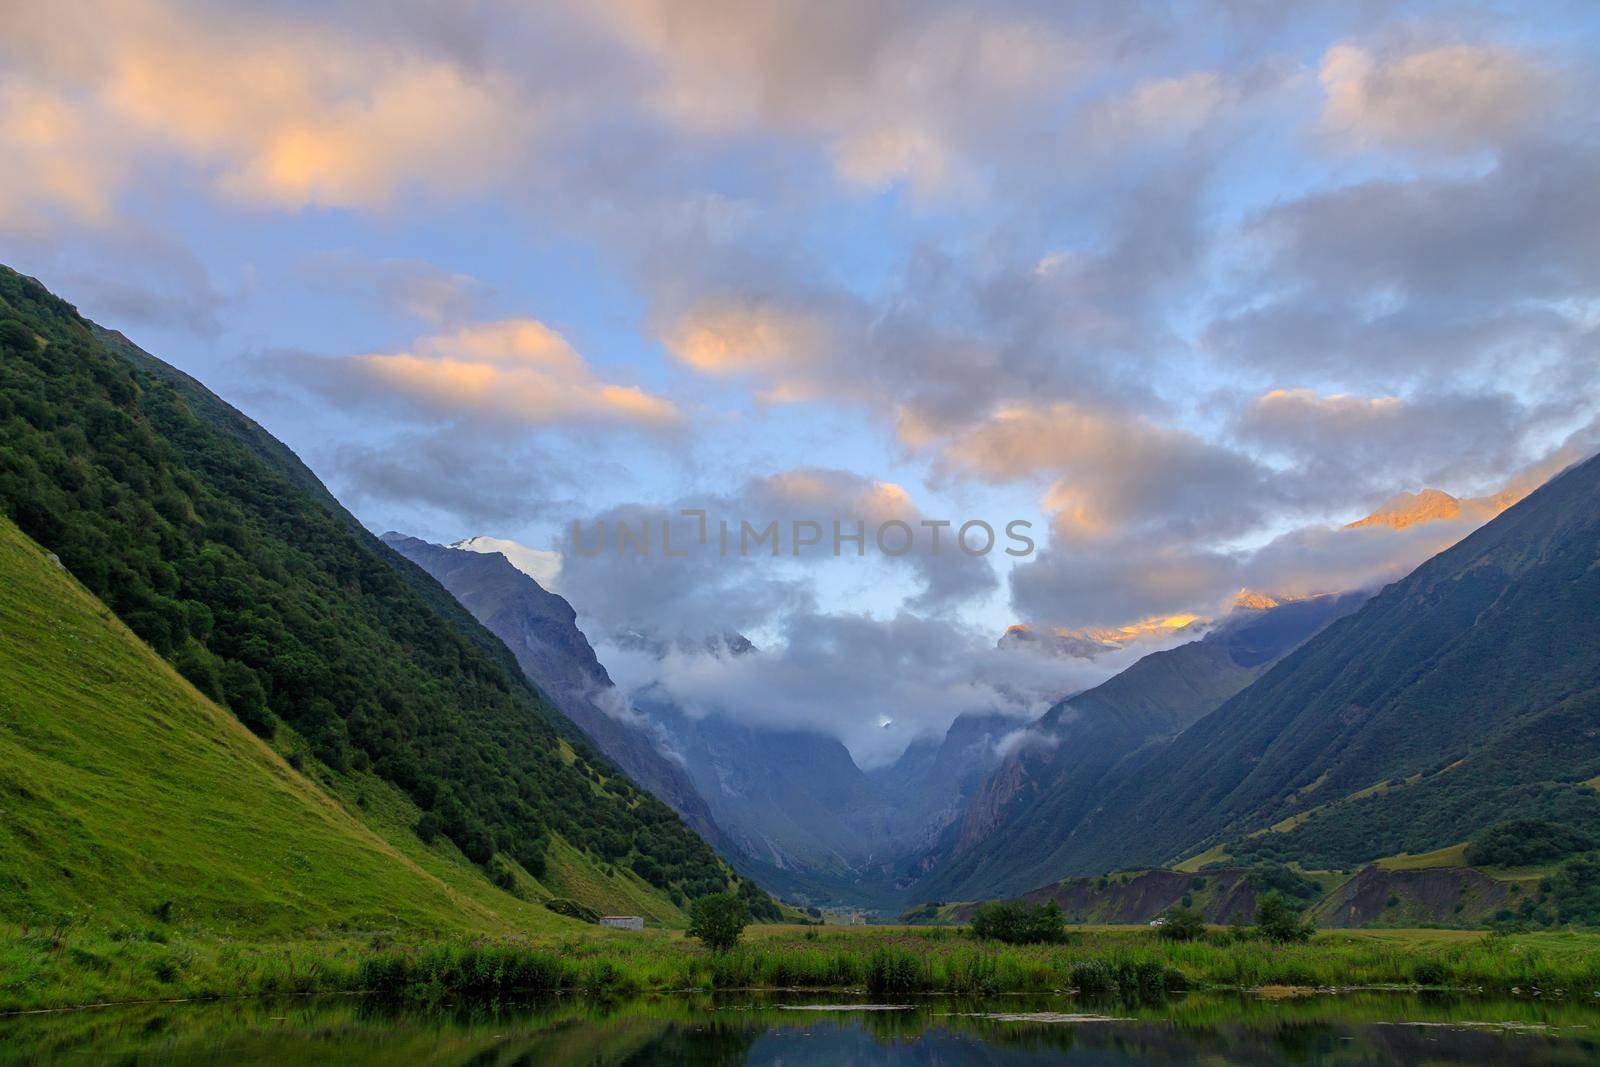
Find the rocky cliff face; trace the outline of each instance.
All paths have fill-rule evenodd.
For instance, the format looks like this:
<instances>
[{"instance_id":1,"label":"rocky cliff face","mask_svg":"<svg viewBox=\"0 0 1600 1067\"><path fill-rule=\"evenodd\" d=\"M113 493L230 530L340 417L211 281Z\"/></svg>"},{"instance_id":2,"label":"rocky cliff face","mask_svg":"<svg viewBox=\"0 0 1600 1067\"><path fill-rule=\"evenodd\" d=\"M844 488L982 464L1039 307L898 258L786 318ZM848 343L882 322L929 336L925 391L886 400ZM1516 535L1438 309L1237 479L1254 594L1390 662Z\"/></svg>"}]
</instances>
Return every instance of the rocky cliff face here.
<instances>
[{"instance_id":1,"label":"rocky cliff face","mask_svg":"<svg viewBox=\"0 0 1600 1067\"><path fill-rule=\"evenodd\" d=\"M1339 928L1378 926L1410 927L1440 925L1451 926L1481 926L1500 909L1515 904L1522 894L1533 891L1533 884L1501 880L1472 868L1439 868L1392 870L1370 865L1340 886L1312 909L1311 915L1320 926Z\"/></svg>"},{"instance_id":2,"label":"rocky cliff face","mask_svg":"<svg viewBox=\"0 0 1600 1067\"><path fill-rule=\"evenodd\" d=\"M915 742L895 763L864 773L837 739L804 731L764 729L716 715L695 718L672 705L660 691L649 687L635 695L635 703L659 731L660 739L678 755L719 824L740 852L783 875L821 876L804 895L817 896L824 882L843 894L853 886L870 895L880 891L878 869L925 846L959 816L971 791L998 759L996 745L1017 723L1003 716L983 714L958 717L942 739Z\"/></svg>"}]
</instances>

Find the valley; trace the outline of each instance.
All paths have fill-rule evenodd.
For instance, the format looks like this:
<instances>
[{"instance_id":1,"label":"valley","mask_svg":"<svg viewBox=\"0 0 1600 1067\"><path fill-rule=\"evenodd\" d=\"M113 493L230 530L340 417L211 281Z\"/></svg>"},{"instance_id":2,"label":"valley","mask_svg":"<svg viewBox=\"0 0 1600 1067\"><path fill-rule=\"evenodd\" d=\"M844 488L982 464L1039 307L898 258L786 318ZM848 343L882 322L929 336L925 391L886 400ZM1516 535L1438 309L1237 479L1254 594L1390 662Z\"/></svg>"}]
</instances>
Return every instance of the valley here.
<instances>
[{"instance_id":1,"label":"valley","mask_svg":"<svg viewBox=\"0 0 1600 1067\"><path fill-rule=\"evenodd\" d=\"M1600 1063L1600 123L1600 4L1401 0L1374 3L692 0L256 4L241 0L5 0L0 7L0 1067L396 1063L458 1067L698 1065L1377 1067Z\"/></svg>"}]
</instances>

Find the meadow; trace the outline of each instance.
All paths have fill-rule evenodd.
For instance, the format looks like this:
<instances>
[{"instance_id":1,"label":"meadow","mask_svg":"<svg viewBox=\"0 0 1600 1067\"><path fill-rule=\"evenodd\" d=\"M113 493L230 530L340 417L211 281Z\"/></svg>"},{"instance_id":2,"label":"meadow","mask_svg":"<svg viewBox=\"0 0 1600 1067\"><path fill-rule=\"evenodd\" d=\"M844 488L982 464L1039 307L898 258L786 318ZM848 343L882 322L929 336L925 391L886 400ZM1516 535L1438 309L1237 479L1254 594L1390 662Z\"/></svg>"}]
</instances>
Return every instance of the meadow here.
<instances>
[{"instance_id":1,"label":"meadow","mask_svg":"<svg viewBox=\"0 0 1600 1067\"><path fill-rule=\"evenodd\" d=\"M752 926L738 949L713 954L675 930L648 930L641 934L604 930L563 935L481 939L421 939L336 933L288 942L255 942L151 926L141 929L7 928L0 936L0 1012L115 1002L359 991L397 999L489 999L521 992L563 992L597 995L700 991L801 989L851 991L878 997L932 993L979 996L1020 993L1067 993L1148 997L1181 990L1249 989L1288 993L1361 987L1451 988L1502 994L1592 998L1600 993L1600 934L1580 932L1505 934L1439 930L1332 931L1299 945L1280 945L1213 930L1201 941L1179 944L1162 941L1146 928L1080 927L1060 945L1008 946L976 940L960 928Z\"/></svg>"}]
</instances>

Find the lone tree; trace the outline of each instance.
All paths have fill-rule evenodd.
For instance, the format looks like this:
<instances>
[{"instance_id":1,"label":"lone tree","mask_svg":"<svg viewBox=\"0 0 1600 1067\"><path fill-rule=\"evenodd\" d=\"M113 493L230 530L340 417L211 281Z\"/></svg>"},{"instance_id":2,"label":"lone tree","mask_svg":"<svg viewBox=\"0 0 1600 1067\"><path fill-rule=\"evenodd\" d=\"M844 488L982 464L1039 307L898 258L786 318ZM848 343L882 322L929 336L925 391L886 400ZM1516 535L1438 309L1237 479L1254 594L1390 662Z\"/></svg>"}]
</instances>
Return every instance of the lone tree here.
<instances>
[{"instance_id":1,"label":"lone tree","mask_svg":"<svg viewBox=\"0 0 1600 1067\"><path fill-rule=\"evenodd\" d=\"M750 918L748 907L743 900L733 894L717 893L697 899L691 907L691 919L688 934L702 941L712 951L727 951L735 946Z\"/></svg>"},{"instance_id":2,"label":"lone tree","mask_svg":"<svg viewBox=\"0 0 1600 1067\"><path fill-rule=\"evenodd\" d=\"M1165 923L1157 929L1161 939L1182 942L1187 942L1196 940L1203 936L1205 929L1201 912L1197 909L1179 904L1169 908L1165 915Z\"/></svg>"},{"instance_id":3,"label":"lone tree","mask_svg":"<svg viewBox=\"0 0 1600 1067\"><path fill-rule=\"evenodd\" d=\"M1310 938L1315 928L1308 922L1302 922L1297 911L1283 895L1274 890L1265 894L1258 903L1256 914L1257 927L1260 935L1272 941L1281 943L1304 942Z\"/></svg>"}]
</instances>

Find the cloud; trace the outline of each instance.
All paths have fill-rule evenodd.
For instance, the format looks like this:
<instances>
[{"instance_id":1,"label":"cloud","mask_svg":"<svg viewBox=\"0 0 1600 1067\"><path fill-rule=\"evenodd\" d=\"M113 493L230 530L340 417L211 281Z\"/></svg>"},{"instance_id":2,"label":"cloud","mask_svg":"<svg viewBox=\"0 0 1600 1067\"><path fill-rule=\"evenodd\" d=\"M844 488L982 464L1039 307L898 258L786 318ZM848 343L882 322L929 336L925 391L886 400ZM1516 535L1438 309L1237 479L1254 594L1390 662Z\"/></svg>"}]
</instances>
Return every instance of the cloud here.
<instances>
[{"instance_id":1,"label":"cloud","mask_svg":"<svg viewBox=\"0 0 1600 1067\"><path fill-rule=\"evenodd\" d=\"M460 536L463 521L473 530L518 524L571 504L562 502L579 475L560 459L503 442L487 449L469 435L452 428L437 432L398 435L379 444L348 442L336 444L324 453L319 464L342 502L381 529L404 529L415 534L453 539Z\"/></svg>"},{"instance_id":2,"label":"cloud","mask_svg":"<svg viewBox=\"0 0 1600 1067\"><path fill-rule=\"evenodd\" d=\"M874 189L903 179L923 193L941 193L970 181L995 116L1046 107L1051 96L1078 82L1095 65L1096 53L1052 21L1018 7L975 13L954 4L815 5L794 0L756 5L714 0L680 3L661 0L619 0L599 6L628 41L657 64L657 79L647 98L658 114L684 129L705 136L767 131L808 138L827 147L839 178ZM1105 19L1106 37L1122 31Z\"/></svg>"},{"instance_id":3,"label":"cloud","mask_svg":"<svg viewBox=\"0 0 1600 1067\"><path fill-rule=\"evenodd\" d=\"M894 421L906 443L918 447L1013 404L1062 398L1087 402L1151 401L1151 378L1164 357L1182 348L1167 322L1165 300L1174 295L1202 252L1198 175L1183 167L1146 178L1120 193L1104 227L1042 257L996 257L979 265L938 247L920 247L894 270L876 298L799 272L780 259L716 247L663 264L662 300L650 319L657 335L680 362L703 373L747 381L763 399L774 400L843 401Z\"/></svg>"},{"instance_id":4,"label":"cloud","mask_svg":"<svg viewBox=\"0 0 1600 1067\"><path fill-rule=\"evenodd\" d=\"M249 294L249 281L232 285L220 285L192 248L167 232L135 223L106 230L47 224L40 216L31 214L19 229L9 228L0 217L0 232L6 232L12 264L40 278L54 291L67 293L83 314L107 326L138 334L149 328L175 329L213 342L222 332L225 314Z\"/></svg>"},{"instance_id":5,"label":"cloud","mask_svg":"<svg viewBox=\"0 0 1600 1067\"><path fill-rule=\"evenodd\" d=\"M0 171L0 225L10 229L34 229L41 223L32 216L39 211L59 211L68 217L100 223L112 217L112 190L123 178L127 169L120 158L114 131L67 99L26 84L8 83L0 77L0 146L5 150L6 164Z\"/></svg>"},{"instance_id":6,"label":"cloud","mask_svg":"<svg viewBox=\"0 0 1600 1067\"><path fill-rule=\"evenodd\" d=\"M1259 578L1308 584L1382 573L1421 549L1404 540L1348 539L1337 528L1394 491L1440 485L1457 492L1490 488L1597 415L1600 156L1587 112L1585 36L1562 58L1564 18L1392 12L1387 5L1219 3L1211 6L847 3L609 0L589 5L392 5L378 21L349 5L110 0L64 5L26 0L8 7L0 70L0 227L52 241L66 219L99 233L181 208L183 232L243 221L206 250L213 270L266 217L350 242L299 264L298 280L358 297L427 336L340 358L280 353L271 364L354 418L399 417L400 429L366 426L333 469L374 508L416 506L476 523L522 517L524 500L557 495L504 469L537 434L543 471L565 456L593 515L616 501L591 466L601 428L690 431L673 398L587 361L542 322L504 318L494 294L455 268L470 261L498 280L526 233L578 249L681 371L771 404L810 404L826 417L870 420L892 440L901 470L927 463L933 489L1026 484L1055 519L1051 546L1013 575L1013 598L1027 617L1113 625L1204 606ZM607 616L708 625L720 615L779 630L783 613L811 608L813 571L623 573L594 592ZM106 266L86 240L58 276L108 314L213 331L232 297L201 270L151 269L129 254ZM667 494L794 515L812 482L841 516L889 498L881 482L803 468L789 455L725 494L675 485ZM915 556L879 564L914 588L908 611L956 611L995 587L992 567ZM490 209L450 211L447 236L413 221L488 196ZM417 258L451 241L450 268ZM248 332L279 309L240 318Z\"/></svg>"},{"instance_id":7,"label":"cloud","mask_svg":"<svg viewBox=\"0 0 1600 1067\"><path fill-rule=\"evenodd\" d=\"M788 616L776 646L730 657L674 651L659 660L635 661L603 645L600 653L622 686L656 683L679 706L694 716L718 715L765 728L808 730L835 737L845 744L858 764L868 769L894 760L914 739L941 737L959 714L991 712L1015 716L1020 724L1036 717L1062 696L1102 681L1134 659L1135 653L1113 653L1104 661L1065 660L1022 650L996 648L994 635L947 620L901 614L885 619L856 614L827 615L801 612Z\"/></svg>"},{"instance_id":8,"label":"cloud","mask_svg":"<svg viewBox=\"0 0 1600 1067\"><path fill-rule=\"evenodd\" d=\"M1250 367L1285 379L1339 386L1348 391L1399 391L1410 385L1447 386L1491 377L1530 390L1578 361L1593 366L1593 325L1583 312L1584 302L1600 288L1600 155L1593 144L1538 143L1510 149L1483 175L1374 180L1310 194L1269 208L1247 224L1242 237L1249 256L1202 335L1204 346L1222 364Z\"/></svg>"},{"instance_id":9,"label":"cloud","mask_svg":"<svg viewBox=\"0 0 1600 1067\"><path fill-rule=\"evenodd\" d=\"M562 590L578 611L583 625L601 633L635 632L656 638L698 640L708 635L756 631L793 612L811 609L815 603L811 582L757 555L721 554L718 548L698 545L698 522L680 515L680 508L624 503L587 516L575 515L558 546L563 557ZM683 507L716 506L715 499L698 498L678 502ZM671 528L672 555L660 540L664 523ZM629 545L621 540L623 527L635 541ZM604 523L605 541L596 535ZM648 538L649 550L637 548Z\"/></svg>"},{"instance_id":10,"label":"cloud","mask_svg":"<svg viewBox=\"0 0 1600 1067\"><path fill-rule=\"evenodd\" d=\"M1158 533L1119 538L1100 543L1054 542L1010 572L1011 605L1024 620L1041 626L1080 627L1109 626L1162 613L1190 612L1203 616L1221 615L1242 588L1288 597L1376 588L1399 578L1452 545L1562 469L1600 446L1600 421L1573 434L1556 449L1510 475L1500 492L1440 518L1399 527L1387 524L1307 523L1248 547L1234 547L1215 540L1187 540Z\"/></svg>"},{"instance_id":11,"label":"cloud","mask_svg":"<svg viewBox=\"0 0 1600 1067\"><path fill-rule=\"evenodd\" d=\"M993 566L985 556L965 553L954 544L955 527L941 528L938 548L925 521L942 521L946 516L926 516L901 486L841 470L796 468L750 479L731 493L687 496L665 506L637 504L615 506L575 520L564 529L562 587L580 613L606 631L633 630L696 641L705 635L775 628L788 613L813 609L815 574L824 567L880 567L910 575L918 583L903 607L917 611L948 611L999 586ZM912 537L897 528L888 529L880 546L878 533L885 523L904 523ZM1003 531L997 531L995 554L1004 550ZM976 547L980 539L975 530L968 539ZM705 519L683 513L703 510Z\"/></svg>"},{"instance_id":12,"label":"cloud","mask_svg":"<svg viewBox=\"0 0 1600 1067\"><path fill-rule=\"evenodd\" d=\"M480 317L494 293L490 286L467 274L450 271L418 258L369 258L348 249L309 253L295 266L299 278L316 290L342 292L372 300L388 310L406 314L433 324L460 324Z\"/></svg>"},{"instance_id":13,"label":"cloud","mask_svg":"<svg viewBox=\"0 0 1600 1067\"><path fill-rule=\"evenodd\" d=\"M1393 492L1396 487L1435 486L1461 493L1481 492L1522 463L1522 445L1541 414L1508 394L1495 392L1422 394L1414 398L1319 393L1309 389L1276 389L1260 395L1235 414L1232 435L1254 448L1293 463L1310 495L1317 494L1330 503L1364 501Z\"/></svg>"},{"instance_id":14,"label":"cloud","mask_svg":"<svg viewBox=\"0 0 1600 1067\"><path fill-rule=\"evenodd\" d=\"M816 313L775 302L745 301L724 297L705 300L665 327L662 342L676 358L697 371L716 376L764 376L773 383L763 395L770 400L783 402L814 398L818 384L814 379L826 375L840 348L835 326Z\"/></svg>"},{"instance_id":15,"label":"cloud","mask_svg":"<svg viewBox=\"0 0 1600 1067\"><path fill-rule=\"evenodd\" d=\"M279 365L298 376L299 383L345 405L382 404L427 421L446 422L468 417L487 419L499 425L528 429L557 424L620 425L664 431L679 425L683 416L670 401L635 387L604 383L561 335L534 319L520 318L464 326L418 339L407 351L335 357L285 354L277 357Z\"/></svg>"},{"instance_id":16,"label":"cloud","mask_svg":"<svg viewBox=\"0 0 1600 1067\"><path fill-rule=\"evenodd\" d=\"M1076 539L1124 538L1140 528L1219 536L1244 532L1261 520L1261 509L1277 495L1273 472L1246 455L1208 442L1193 432L1163 426L1139 416L1092 409L1080 404L1061 403L1008 409L949 441L938 457L944 471L992 482L1044 477L1050 481L1043 503L1053 515L1056 535Z\"/></svg>"},{"instance_id":17,"label":"cloud","mask_svg":"<svg viewBox=\"0 0 1600 1067\"><path fill-rule=\"evenodd\" d=\"M270 13L222 4L195 6L171 0L104 0L65 8L29 3L8 17L6 54L29 95L19 100L13 89L0 142L31 150L33 194L53 198L87 221L103 220L140 159L175 153L208 174L213 187L226 195L287 210L307 207L388 208L402 192L468 195L503 176L532 138L540 111L513 80L493 69L469 69L448 56L432 54L417 35L408 40L352 31L331 19L314 20L279 9ZM103 130L117 134L104 140L90 135Z\"/></svg>"},{"instance_id":18,"label":"cloud","mask_svg":"<svg viewBox=\"0 0 1600 1067\"><path fill-rule=\"evenodd\" d=\"M817 547L816 558L832 551L832 533L836 524L846 532L866 531L860 553L911 569L921 582L921 590L906 603L908 608L919 611L947 610L998 587L998 579L986 557L966 553L952 542L966 517L929 516L919 509L903 487L844 471L798 468L749 481L744 488L738 505L741 513L791 524L797 521L816 521L828 533L826 545ZM951 522L939 546L934 546L933 531L924 522ZM899 523L912 532L907 537L899 527L877 536L889 523ZM1004 551L999 530L994 552ZM982 531L973 531L972 542L976 546ZM846 553L857 550L846 544Z\"/></svg>"},{"instance_id":19,"label":"cloud","mask_svg":"<svg viewBox=\"0 0 1600 1067\"><path fill-rule=\"evenodd\" d=\"M1318 73L1327 97L1322 119L1328 130L1356 145L1458 151L1491 147L1519 134L1546 110L1552 89L1551 78L1532 58L1508 47L1453 43L1381 57L1356 44L1341 43L1326 50Z\"/></svg>"},{"instance_id":20,"label":"cloud","mask_svg":"<svg viewBox=\"0 0 1600 1067\"><path fill-rule=\"evenodd\" d=\"M1225 109L1239 100L1240 90L1216 71L1196 71L1181 76L1146 79L1122 95L1105 100L1091 116L1092 143L1123 145L1130 139L1170 137L1185 137L1205 128Z\"/></svg>"}]
</instances>

